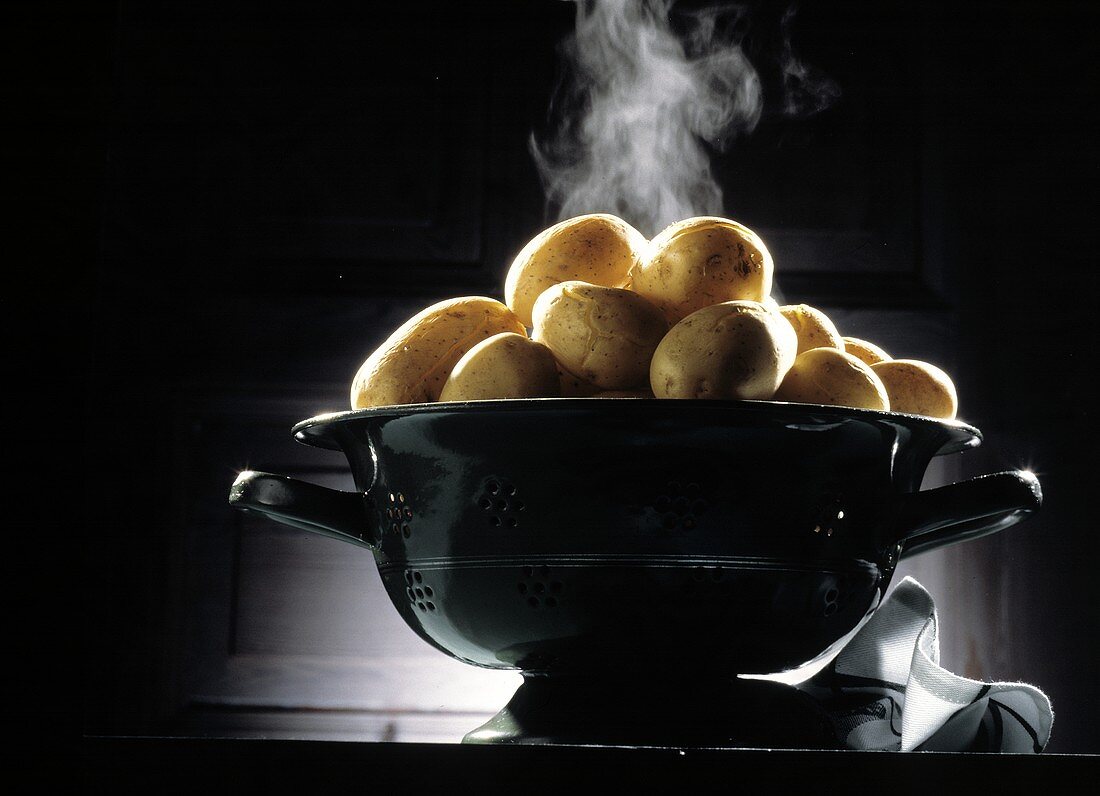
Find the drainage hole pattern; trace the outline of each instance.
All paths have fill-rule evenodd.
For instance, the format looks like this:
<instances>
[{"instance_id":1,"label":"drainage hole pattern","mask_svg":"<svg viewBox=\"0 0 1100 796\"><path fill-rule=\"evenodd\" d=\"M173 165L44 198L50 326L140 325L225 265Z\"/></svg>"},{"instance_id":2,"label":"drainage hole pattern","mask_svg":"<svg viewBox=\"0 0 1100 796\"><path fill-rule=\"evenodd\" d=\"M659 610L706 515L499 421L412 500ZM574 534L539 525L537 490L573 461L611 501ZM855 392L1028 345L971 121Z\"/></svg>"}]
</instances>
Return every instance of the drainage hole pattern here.
<instances>
[{"instance_id":1,"label":"drainage hole pattern","mask_svg":"<svg viewBox=\"0 0 1100 796\"><path fill-rule=\"evenodd\" d=\"M402 492L389 492L386 497L387 507L385 513L387 519L386 526L390 532L408 539L411 535L411 528L410 523L413 518L413 510L408 504L407 496Z\"/></svg>"},{"instance_id":2,"label":"drainage hole pattern","mask_svg":"<svg viewBox=\"0 0 1100 796\"><path fill-rule=\"evenodd\" d=\"M662 527L667 530L691 530L697 526L701 516L705 514L710 507L699 484L694 482L669 481L664 489L652 502L652 507L660 517Z\"/></svg>"},{"instance_id":3,"label":"drainage hole pattern","mask_svg":"<svg viewBox=\"0 0 1100 796\"><path fill-rule=\"evenodd\" d=\"M520 518L526 507L517 487L506 479L492 478L486 480L476 500L479 507L485 514L488 526L492 528L517 528L520 523Z\"/></svg>"},{"instance_id":4,"label":"drainage hole pattern","mask_svg":"<svg viewBox=\"0 0 1100 796\"><path fill-rule=\"evenodd\" d=\"M842 495L830 493L820 498L818 507L811 523L811 530L813 534L825 537L831 537L835 534L843 531L847 527L848 513L845 508L845 501Z\"/></svg>"},{"instance_id":5,"label":"drainage hole pattern","mask_svg":"<svg viewBox=\"0 0 1100 796\"><path fill-rule=\"evenodd\" d=\"M829 617L834 615L846 608L852 593L852 589L847 587L849 585L842 582L838 582L829 586L822 596L822 600L819 609L822 616Z\"/></svg>"},{"instance_id":6,"label":"drainage hole pattern","mask_svg":"<svg viewBox=\"0 0 1100 796\"><path fill-rule=\"evenodd\" d=\"M554 578L550 567L543 565L541 566L524 566L521 571L521 576L516 585L518 593L531 609L553 609L559 605L564 589L564 585L561 581Z\"/></svg>"},{"instance_id":7,"label":"drainage hole pattern","mask_svg":"<svg viewBox=\"0 0 1100 796\"><path fill-rule=\"evenodd\" d=\"M406 570L404 576L406 584L406 594L411 604L424 613L433 612L437 609L438 598L434 589L426 581L420 571L414 570Z\"/></svg>"}]
</instances>

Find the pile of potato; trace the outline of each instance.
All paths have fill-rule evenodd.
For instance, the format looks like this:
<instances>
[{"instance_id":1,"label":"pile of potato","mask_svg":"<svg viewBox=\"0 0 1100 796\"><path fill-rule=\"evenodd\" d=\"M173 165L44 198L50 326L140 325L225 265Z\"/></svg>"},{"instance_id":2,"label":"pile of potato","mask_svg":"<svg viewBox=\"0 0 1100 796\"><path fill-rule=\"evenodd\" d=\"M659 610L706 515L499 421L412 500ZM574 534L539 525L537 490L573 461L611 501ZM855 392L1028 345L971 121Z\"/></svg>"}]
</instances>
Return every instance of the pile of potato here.
<instances>
[{"instance_id":1,"label":"pile of potato","mask_svg":"<svg viewBox=\"0 0 1100 796\"><path fill-rule=\"evenodd\" d=\"M604 213L568 219L541 232L514 258L505 283L505 303L479 296L448 299L425 309L396 330L361 366L350 389L352 408L427 402L550 397L626 397L746 399L837 405L951 418L958 412L955 386L942 370L924 361L892 358L872 343L843 335L822 311L804 304L781 306L771 298L773 263L766 246L753 231L727 218L697 217L674 223L650 241L623 220Z\"/></svg>"}]
</instances>

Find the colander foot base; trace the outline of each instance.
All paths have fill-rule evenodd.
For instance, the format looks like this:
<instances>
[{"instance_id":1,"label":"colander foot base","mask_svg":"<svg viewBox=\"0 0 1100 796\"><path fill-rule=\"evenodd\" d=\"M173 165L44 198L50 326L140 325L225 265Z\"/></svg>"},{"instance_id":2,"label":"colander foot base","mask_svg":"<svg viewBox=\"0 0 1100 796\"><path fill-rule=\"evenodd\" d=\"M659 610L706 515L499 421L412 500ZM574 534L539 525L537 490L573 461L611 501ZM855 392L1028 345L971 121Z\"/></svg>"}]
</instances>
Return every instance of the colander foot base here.
<instances>
[{"instance_id":1,"label":"colander foot base","mask_svg":"<svg viewBox=\"0 0 1100 796\"><path fill-rule=\"evenodd\" d=\"M731 679L703 679L687 675L654 674L651 678L622 678L528 675L505 707L486 723L464 736L463 744L540 744L738 748L835 748L836 742L825 716L810 698L791 686L766 681Z\"/></svg>"}]
</instances>

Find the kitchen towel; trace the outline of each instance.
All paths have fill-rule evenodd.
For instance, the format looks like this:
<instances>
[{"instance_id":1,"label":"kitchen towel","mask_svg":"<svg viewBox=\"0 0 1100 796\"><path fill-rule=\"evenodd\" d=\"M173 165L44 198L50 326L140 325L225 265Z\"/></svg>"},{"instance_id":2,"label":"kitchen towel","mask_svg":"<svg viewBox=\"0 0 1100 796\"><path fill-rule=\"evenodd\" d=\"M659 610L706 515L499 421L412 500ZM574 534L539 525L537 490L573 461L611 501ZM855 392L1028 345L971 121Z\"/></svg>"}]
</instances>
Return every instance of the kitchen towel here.
<instances>
[{"instance_id":1,"label":"kitchen towel","mask_svg":"<svg viewBox=\"0 0 1100 796\"><path fill-rule=\"evenodd\" d=\"M823 670L795 686L815 699L825 711L842 747L860 750L1040 753L1048 743L1053 719L1050 701L1041 690L1023 683L983 683L955 675L939 666L936 611L932 597L914 578L904 578L871 617Z\"/></svg>"}]
</instances>

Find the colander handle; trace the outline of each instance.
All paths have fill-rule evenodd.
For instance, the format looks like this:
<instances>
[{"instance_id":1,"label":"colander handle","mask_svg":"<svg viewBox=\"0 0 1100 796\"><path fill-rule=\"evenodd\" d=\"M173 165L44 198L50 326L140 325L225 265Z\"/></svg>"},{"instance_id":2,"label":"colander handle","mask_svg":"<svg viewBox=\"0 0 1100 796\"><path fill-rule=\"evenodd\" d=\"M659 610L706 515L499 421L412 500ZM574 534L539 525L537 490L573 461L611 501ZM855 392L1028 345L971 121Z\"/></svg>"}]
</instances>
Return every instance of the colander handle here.
<instances>
[{"instance_id":1,"label":"colander handle","mask_svg":"<svg viewBox=\"0 0 1100 796\"><path fill-rule=\"evenodd\" d=\"M378 545L378 526L370 520L364 493L336 490L281 475L248 470L240 473L230 489L229 498L230 505L242 510L258 512L280 523L373 549Z\"/></svg>"},{"instance_id":2,"label":"colander handle","mask_svg":"<svg viewBox=\"0 0 1100 796\"><path fill-rule=\"evenodd\" d=\"M944 546L978 538L1010 527L1039 509L1042 503L1042 493L1039 482L1032 472L1016 470L987 475L934 489L904 495L899 505L898 524L903 558Z\"/></svg>"}]
</instances>

